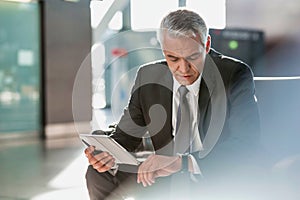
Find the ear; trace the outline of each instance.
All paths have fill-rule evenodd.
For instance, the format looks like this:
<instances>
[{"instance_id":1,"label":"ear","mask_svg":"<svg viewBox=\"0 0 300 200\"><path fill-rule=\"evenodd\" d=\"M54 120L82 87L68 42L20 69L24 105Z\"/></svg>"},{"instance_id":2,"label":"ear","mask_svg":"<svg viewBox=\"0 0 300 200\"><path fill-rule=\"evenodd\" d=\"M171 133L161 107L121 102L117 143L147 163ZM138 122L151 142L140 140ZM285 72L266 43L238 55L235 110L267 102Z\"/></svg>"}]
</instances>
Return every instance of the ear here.
<instances>
[{"instance_id":1,"label":"ear","mask_svg":"<svg viewBox=\"0 0 300 200\"><path fill-rule=\"evenodd\" d=\"M211 42L211 36L209 35L208 34L207 39L205 46L206 50L206 54L208 54L210 50Z\"/></svg>"}]
</instances>

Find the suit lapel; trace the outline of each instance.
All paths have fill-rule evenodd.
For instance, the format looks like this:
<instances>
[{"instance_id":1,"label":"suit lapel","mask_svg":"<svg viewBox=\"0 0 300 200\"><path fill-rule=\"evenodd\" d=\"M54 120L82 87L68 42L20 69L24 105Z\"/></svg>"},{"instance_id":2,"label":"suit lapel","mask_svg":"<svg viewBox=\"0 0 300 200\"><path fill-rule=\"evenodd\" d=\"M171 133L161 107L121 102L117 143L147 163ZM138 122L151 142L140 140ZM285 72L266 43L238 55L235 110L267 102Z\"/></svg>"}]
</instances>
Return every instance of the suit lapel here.
<instances>
[{"instance_id":1,"label":"suit lapel","mask_svg":"<svg viewBox=\"0 0 300 200\"><path fill-rule=\"evenodd\" d=\"M212 73L211 67L213 61L210 57L210 55L207 55L206 57L204 69L201 80L199 96L198 102L199 108L199 113L200 117L199 121L198 126L199 131L201 140L203 141L206 135L207 129L207 123L209 123L210 116L209 109L210 99L215 89L215 82L214 73Z\"/></svg>"},{"instance_id":2,"label":"suit lapel","mask_svg":"<svg viewBox=\"0 0 300 200\"><path fill-rule=\"evenodd\" d=\"M173 94L173 79L171 73L169 72L170 73L166 73L166 74L163 81L166 83L167 87L171 92L167 92L167 93L162 90L160 90L160 96L162 100L162 104L166 110L167 116L168 114L167 120L166 122L168 126L167 126L170 131L167 132L171 133L169 139L172 138L172 112Z\"/></svg>"},{"instance_id":3,"label":"suit lapel","mask_svg":"<svg viewBox=\"0 0 300 200\"><path fill-rule=\"evenodd\" d=\"M226 91L223 80L218 67L215 62L209 54L206 59L205 65L205 69L203 73L203 79L206 86L202 92L200 91L200 95L204 96L198 99L205 101L199 104L200 115L202 120L199 124L202 130L202 134L206 137L203 140L203 151L200 152L199 156L202 158L206 156L213 148L216 144L220 137L226 120L227 110L227 100ZM207 100L207 96L209 97ZM216 57L213 58L217 59Z\"/></svg>"}]
</instances>

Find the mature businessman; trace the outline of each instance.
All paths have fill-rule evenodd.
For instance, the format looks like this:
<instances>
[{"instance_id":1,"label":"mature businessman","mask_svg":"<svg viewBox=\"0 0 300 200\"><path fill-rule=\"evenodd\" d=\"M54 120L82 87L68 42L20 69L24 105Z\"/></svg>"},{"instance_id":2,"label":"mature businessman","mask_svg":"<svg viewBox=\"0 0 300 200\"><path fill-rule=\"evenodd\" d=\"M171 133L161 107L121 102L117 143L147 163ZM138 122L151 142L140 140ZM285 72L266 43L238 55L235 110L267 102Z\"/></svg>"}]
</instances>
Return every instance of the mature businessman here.
<instances>
[{"instance_id":1,"label":"mature businessman","mask_svg":"<svg viewBox=\"0 0 300 200\"><path fill-rule=\"evenodd\" d=\"M123 182L129 181L139 193L151 191L155 198L162 196L153 190L161 184L165 191L168 186L172 187L172 178L184 174L188 174L188 178L176 180L195 182L191 187L195 188L200 187L201 183L206 180L218 181L225 177L240 176L251 165L255 163L255 154L260 133L259 126L259 120L252 72L246 64L238 60L223 55L210 48L211 41L205 22L197 13L186 10L177 10L164 17L157 35L166 60L149 63L139 68L128 105L125 110L112 137L129 151L134 152L140 145L143 137L147 131L150 136L155 152L140 165L136 173L114 168L114 159L107 151L93 156L93 147L87 148L85 152L90 164L86 175L88 188L91 199L103 199L107 196L124 196L124 190L117 190L123 187ZM178 190L182 189L177 186Z\"/></svg>"}]
</instances>

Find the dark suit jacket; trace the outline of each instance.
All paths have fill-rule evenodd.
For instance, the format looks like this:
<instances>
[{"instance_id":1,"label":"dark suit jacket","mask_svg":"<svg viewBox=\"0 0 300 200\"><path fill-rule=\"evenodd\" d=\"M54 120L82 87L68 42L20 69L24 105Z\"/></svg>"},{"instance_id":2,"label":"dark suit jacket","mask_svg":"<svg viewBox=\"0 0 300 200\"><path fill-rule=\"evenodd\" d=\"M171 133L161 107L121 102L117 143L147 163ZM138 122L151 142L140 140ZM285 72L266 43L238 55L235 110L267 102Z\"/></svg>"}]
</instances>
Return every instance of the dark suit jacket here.
<instances>
[{"instance_id":1,"label":"dark suit jacket","mask_svg":"<svg viewBox=\"0 0 300 200\"><path fill-rule=\"evenodd\" d=\"M253 79L253 75L249 67L243 62L224 56L212 49L206 59L204 70L201 79L199 98L199 131L204 147L203 151L193 153L203 173L219 171L218 166L223 165L223 169L227 167L232 169L238 164L244 164L244 158L250 159L259 140L259 116L254 94L255 90ZM165 61L160 61L142 66L138 71L128 106L124 111L113 137L127 149L132 152L138 147L144 134L148 131L154 148L157 154L161 154L168 155L172 154L172 106L173 82L172 75Z\"/></svg>"}]
</instances>

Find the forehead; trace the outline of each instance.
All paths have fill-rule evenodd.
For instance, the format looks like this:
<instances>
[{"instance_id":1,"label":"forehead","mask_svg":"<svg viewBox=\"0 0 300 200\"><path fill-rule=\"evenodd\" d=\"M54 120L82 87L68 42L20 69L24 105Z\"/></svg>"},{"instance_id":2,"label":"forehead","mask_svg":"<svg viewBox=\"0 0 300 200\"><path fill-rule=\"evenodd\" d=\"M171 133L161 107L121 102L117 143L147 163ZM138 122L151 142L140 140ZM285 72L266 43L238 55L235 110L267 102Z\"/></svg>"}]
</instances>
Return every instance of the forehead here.
<instances>
[{"instance_id":1,"label":"forehead","mask_svg":"<svg viewBox=\"0 0 300 200\"><path fill-rule=\"evenodd\" d=\"M200 51L202 48L203 47L200 41L200 37L199 35L195 37L177 37L171 36L165 33L163 36L162 45L163 51L172 54L184 56L188 56L194 53L200 52Z\"/></svg>"}]
</instances>

